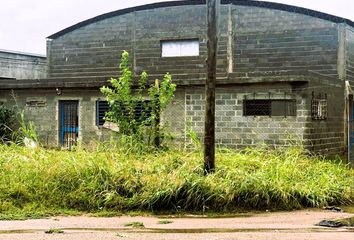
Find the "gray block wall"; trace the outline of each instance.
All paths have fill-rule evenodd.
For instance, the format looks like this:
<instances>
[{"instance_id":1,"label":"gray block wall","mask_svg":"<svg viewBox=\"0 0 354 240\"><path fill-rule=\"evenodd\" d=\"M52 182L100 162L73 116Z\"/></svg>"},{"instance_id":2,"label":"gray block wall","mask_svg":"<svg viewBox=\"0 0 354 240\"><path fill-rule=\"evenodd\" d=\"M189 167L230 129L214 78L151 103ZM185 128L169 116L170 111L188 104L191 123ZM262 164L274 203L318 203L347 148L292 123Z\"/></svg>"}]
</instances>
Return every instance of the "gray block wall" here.
<instances>
[{"instance_id":1,"label":"gray block wall","mask_svg":"<svg viewBox=\"0 0 354 240\"><path fill-rule=\"evenodd\" d=\"M276 145L285 145L292 141L302 142L308 149L330 153L342 153L345 143L344 79L339 75L340 43L341 36L339 24L306 15L273 9L248 6L222 5L221 10L219 44L217 66L217 142L226 147L242 147L261 144ZM166 72L170 72L178 86L175 100L166 110L162 117L162 121L175 135L179 142L187 142L188 123L201 137L203 130L204 106L202 85L205 80L206 36L206 10L204 5L191 5L148 9L129 13L94 22L56 38L48 40L48 51L49 77L71 82L78 78L92 79L117 77L120 54L124 50L130 51L131 64L135 74L139 74L143 69L148 72L151 80L162 77ZM61 96L56 96L53 89L48 91L29 93L25 91L18 91L20 102L39 94L47 99L47 107L42 109L26 109L28 117L38 122L44 135L51 135L58 131L58 124L44 114L49 113L52 117L58 115L57 104L60 99L80 100L80 127L82 140L88 142L92 139L100 139L105 133L94 125L94 101L100 96L98 90L80 89L65 90ZM243 116L243 102L246 97L261 99L269 96L273 99L296 99L296 116L279 117ZM193 57L177 57L165 58L161 57L161 40L194 39L198 38L200 45L200 55ZM311 106L312 92L328 95L328 118L324 120L312 120L311 115ZM346 77L351 80L352 51L353 32L346 31ZM57 134L54 135L49 142L58 143Z\"/></svg>"},{"instance_id":2,"label":"gray block wall","mask_svg":"<svg viewBox=\"0 0 354 240\"><path fill-rule=\"evenodd\" d=\"M323 98L326 94L328 107L327 108L328 113L327 115L327 119L323 120L315 120L311 118L311 115L306 116L306 121L304 135L304 142L308 149L314 152L320 152L327 155L336 154L344 155L346 148L346 132L348 131L346 123L346 115L345 111L346 105L344 93L344 81L339 81L335 82L330 78L323 76L322 79L314 80L308 85L307 92L308 104L307 109L311 109L312 92L317 98L320 94ZM310 110L308 114L312 114Z\"/></svg>"},{"instance_id":3,"label":"gray block wall","mask_svg":"<svg viewBox=\"0 0 354 240\"><path fill-rule=\"evenodd\" d=\"M346 79L349 80L352 87L354 86L354 28L348 27L346 30Z\"/></svg>"},{"instance_id":4,"label":"gray block wall","mask_svg":"<svg viewBox=\"0 0 354 240\"><path fill-rule=\"evenodd\" d=\"M303 135L305 128L306 120L303 116L307 116L306 104L306 100L299 95L294 93L291 86L284 84L271 86L264 85L248 86L238 86L217 89L216 98L216 141L223 146L234 148L241 148L249 146L259 146L264 144L272 146L277 145L285 145L291 142L296 143L303 141ZM247 99L291 99L296 100L296 116L245 116L243 110L243 102ZM192 127L201 137L204 130L204 122L205 106L203 89L197 90L190 90L186 92L186 118L191 120Z\"/></svg>"},{"instance_id":5,"label":"gray block wall","mask_svg":"<svg viewBox=\"0 0 354 240\"><path fill-rule=\"evenodd\" d=\"M47 77L47 70L46 57L38 55L2 50L0 50L0 78L19 79L42 79Z\"/></svg>"},{"instance_id":6,"label":"gray block wall","mask_svg":"<svg viewBox=\"0 0 354 240\"><path fill-rule=\"evenodd\" d=\"M15 111L19 114L23 111L26 122L32 121L41 143L45 145L54 147L59 146L59 101L64 100L75 100L79 101L79 141L87 145L96 144L99 142L109 140L114 133L102 127L96 126L96 100L103 98L98 90L82 89L82 91L65 89L66 90L62 90L61 95L57 95L55 89L48 90L44 89L38 89L38 90L30 92L26 90L4 91L0 91L0 101L11 107L15 107ZM32 101L41 102L40 106L32 106L27 104Z\"/></svg>"},{"instance_id":7,"label":"gray block wall","mask_svg":"<svg viewBox=\"0 0 354 240\"><path fill-rule=\"evenodd\" d=\"M337 76L338 29L337 24L308 16L281 11L251 7L234 7L235 15L235 38L234 57L236 76L242 78L249 78L280 74L293 71L298 72L314 71L329 76Z\"/></svg>"},{"instance_id":8,"label":"gray block wall","mask_svg":"<svg viewBox=\"0 0 354 240\"><path fill-rule=\"evenodd\" d=\"M117 75L117 68L121 51L125 50L129 51L132 58L132 65L137 74L146 69L153 77L161 77L164 73L169 72L173 75L175 80L183 84L192 84L205 79L206 39L206 10L204 5L192 5L160 8L144 10L125 14L96 22L75 30L48 42L48 56L50 64L50 77L59 78L91 77L104 76L108 78ZM217 77L226 81L234 82L241 78L251 78L298 73L305 73L311 71L333 76L337 76L338 29L335 23L304 15L266 8L222 5L220 17L220 30L217 69ZM190 39L199 38L200 46L200 56L194 57L182 57L162 58L160 41L172 39ZM229 68L230 60L227 55L232 51L232 69Z\"/></svg>"}]
</instances>

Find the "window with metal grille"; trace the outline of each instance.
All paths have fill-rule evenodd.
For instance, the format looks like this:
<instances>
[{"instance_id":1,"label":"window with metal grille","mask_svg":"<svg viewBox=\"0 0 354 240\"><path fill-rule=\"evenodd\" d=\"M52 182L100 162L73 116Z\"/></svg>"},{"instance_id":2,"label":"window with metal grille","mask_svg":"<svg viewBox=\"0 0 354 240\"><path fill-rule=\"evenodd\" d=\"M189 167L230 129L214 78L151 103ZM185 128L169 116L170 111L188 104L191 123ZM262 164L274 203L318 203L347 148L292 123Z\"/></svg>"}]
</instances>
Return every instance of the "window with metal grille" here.
<instances>
[{"instance_id":1,"label":"window with metal grille","mask_svg":"<svg viewBox=\"0 0 354 240\"><path fill-rule=\"evenodd\" d=\"M244 100L243 105L243 115L246 116L296 116L296 100L286 99L281 100L277 99L255 99L251 100Z\"/></svg>"},{"instance_id":2,"label":"window with metal grille","mask_svg":"<svg viewBox=\"0 0 354 240\"><path fill-rule=\"evenodd\" d=\"M327 95L321 96L321 93L318 97L314 97L314 93L313 96L311 104L311 111L312 119L317 120L323 120L327 119L328 114Z\"/></svg>"},{"instance_id":3,"label":"window with metal grille","mask_svg":"<svg viewBox=\"0 0 354 240\"><path fill-rule=\"evenodd\" d=\"M141 101L137 102L134 111L135 120L139 122L141 122L151 117L151 111L152 111L149 100L144 100L146 101ZM109 105L107 101L97 100L96 103L96 125L99 126L103 126L105 122L104 118L106 114L110 109ZM124 108L123 106L121 107L122 111L127 112L124 114L128 114L128 113Z\"/></svg>"},{"instance_id":4,"label":"window with metal grille","mask_svg":"<svg viewBox=\"0 0 354 240\"><path fill-rule=\"evenodd\" d=\"M99 126L103 126L105 122L104 118L107 111L108 113L109 109L109 106L107 101L97 100L96 103L96 125Z\"/></svg>"},{"instance_id":5,"label":"window with metal grille","mask_svg":"<svg viewBox=\"0 0 354 240\"><path fill-rule=\"evenodd\" d=\"M143 101L140 101L136 103L134 114L134 117L137 122L141 122L146 120L150 118L151 116L151 112L152 110L151 105L151 101L147 100Z\"/></svg>"}]
</instances>

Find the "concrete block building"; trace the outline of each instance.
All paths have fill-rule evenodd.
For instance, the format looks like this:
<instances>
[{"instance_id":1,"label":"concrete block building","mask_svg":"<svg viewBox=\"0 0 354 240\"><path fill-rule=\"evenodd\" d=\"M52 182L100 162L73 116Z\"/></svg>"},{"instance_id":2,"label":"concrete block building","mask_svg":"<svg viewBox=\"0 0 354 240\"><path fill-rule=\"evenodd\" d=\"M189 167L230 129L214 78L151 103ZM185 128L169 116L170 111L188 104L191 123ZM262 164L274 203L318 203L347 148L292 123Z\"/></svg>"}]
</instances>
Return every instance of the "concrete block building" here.
<instances>
[{"instance_id":1,"label":"concrete block building","mask_svg":"<svg viewBox=\"0 0 354 240\"><path fill-rule=\"evenodd\" d=\"M44 56L37 54L26 53L13 51L4 50L0 49L0 80L8 79L42 79L47 77L47 65L46 56Z\"/></svg>"},{"instance_id":2,"label":"concrete block building","mask_svg":"<svg viewBox=\"0 0 354 240\"><path fill-rule=\"evenodd\" d=\"M219 41L217 60L216 141L224 146L235 148L260 144L283 145L292 141L301 142L310 150L327 154L342 153L351 148L352 95L350 85L354 84L354 23L346 19L298 7L268 2L240 0L222 0L220 8ZM143 69L148 72L151 80L162 77L166 72L170 72L177 87L175 100L164 113L163 121L168 123L180 142L188 142L187 128L191 128L198 133L203 133L204 109L204 84L206 76L206 5L204 0L192 0L155 3L116 11L101 15L69 27L48 37L47 42L47 75L44 79L0 80L0 99L8 99L10 91L14 91L29 120L34 122L44 143L50 145L58 145L77 140L88 142L103 138L110 133L101 126L104 109L104 100L98 89L112 77L117 77L121 51L126 50L130 53L133 72L138 76Z\"/></svg>"}]
</instances>

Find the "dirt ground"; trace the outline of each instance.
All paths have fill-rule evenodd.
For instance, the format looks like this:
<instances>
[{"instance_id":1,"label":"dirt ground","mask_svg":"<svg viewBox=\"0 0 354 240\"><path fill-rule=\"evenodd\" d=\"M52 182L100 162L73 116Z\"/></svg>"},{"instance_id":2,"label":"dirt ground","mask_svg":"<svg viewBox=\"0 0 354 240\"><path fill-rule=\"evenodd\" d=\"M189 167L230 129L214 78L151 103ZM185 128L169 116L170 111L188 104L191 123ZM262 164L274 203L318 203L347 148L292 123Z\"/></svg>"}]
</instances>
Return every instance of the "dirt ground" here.
<instances>
[{"instance_id":1,"label":"dirt ground","mask_svg":"<svg viewBox=\"0 0 354 240\"><path fill-rule=\"evenodd\" d=\"M45 219L18 221L0 221L0 240L4 239L19 240L31 240L35 239L46 240L86 240L137 239L142 240L149 239L168 240L181 239L192 240L197 239L220 240L227 240L231 239L240 240L325 240L354 240L354 228L341 228L335 229L316 226L321 220L329 220L353 217L354 214L317 210L303 210L301 211L268 213L248 214L227 218L208 218L199 216L177 217L131 217L127 216L108 218L100 218L80 216L78 217L56 217ZM126 227L126 223L139 222L144 223L144 228ZM44 232L50 229L61 229L63 233L56 233L50 234ZM161 224L161 220L169 220L165 224Z\"/></svg>"}]
</instances>

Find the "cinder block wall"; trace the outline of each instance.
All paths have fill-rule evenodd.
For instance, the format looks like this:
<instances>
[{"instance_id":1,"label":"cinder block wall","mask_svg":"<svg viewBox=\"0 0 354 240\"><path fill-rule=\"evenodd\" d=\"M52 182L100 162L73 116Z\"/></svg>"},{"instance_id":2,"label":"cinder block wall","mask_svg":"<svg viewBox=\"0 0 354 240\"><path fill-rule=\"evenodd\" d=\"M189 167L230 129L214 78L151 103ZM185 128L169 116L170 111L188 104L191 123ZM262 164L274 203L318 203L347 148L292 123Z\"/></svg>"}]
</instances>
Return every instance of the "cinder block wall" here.
<instances>
[{"instance_id":1,"label":"cinder block wall","mask_svg":"<svg viewBox=\"0 0 354 240\"><path fill-rule=\"evenodd\" d=\"M236 77L247 78L262 77L286 73L287 72L302 72L311 71L330 76L337 77L338 28L337 30L337 24L327 21L305 15L276 10L253 7L236 6L232 8L235 13L234 18L235 25L234 57Z\"/></svg>"},{"instance_id":2,"label":"cinder block wall","mask_svg":"<svg viewBox=\"0 0 354 240\"><path fill-rule=\"evenodd\" d=\"M27 79L42 79L47 77L47 71L46 56L33 55L24 53L15 52L0 50L0 78L4 78Z\"/></svg>"},{"instance_id":3,"label":"cinder block wall","mask_svg":"<svg viewBox=\"0 0 354 240\"><path fill-rule=\"evenodd\" d=\"M345 84L343 80L334 81L330 78L323 77L321 80L312 80L307 89L308 102L307 109L309 109L309 114L307 117L304 136L305 144L309 150L322 153L327 155L337 154L344 155L346 148L346 132L348 131L346 123L346 118L345 111L346 105L344 91ZM315 120L311 118L311 104L312 94L319 97L319 94L327 96L328 112L326 120Z\"/></svg>"},{"instance_id":4,"label":"cinder block wall","mask_svg":"<svg viewBox=\"0 0 354 240\"><path fill-rule=\"evenodd\" d=\"M191 5L151 9L134 12L112 17L84 26L48 42L49 76L56 78L91 77L105 77L109 78L116 75L120 55L123 50L129 51L132 58L132 66L137 74L145 69L153 77L161 78L164 73L170 72L179 83L188 84L205 80L206 36L206 10L204 5ZM271 9L247 6L222 5L220 19L220 29L218 59L217 64L218 78L233 81L244 78L253 79L290 74L294 72L303 73L309 70L328 75L336 76L337 66L338 36L337 24L306 15ZM170 39L192 39L199 38L200 46L200 56L192 57L182 57L162 58L160 41ZM232 51L232 69L229 68L230 60L227 56ZM232 35L230 43L229 33Z\"/></svg>"},{"instance_id":5,"label":"cinder block wall","mask_svg":"<svg viewBox=\"0 0 354 240\"><path fill-rule=\"evenodd\" d=\"M350 27L349 26L346 30L346 67L345 65L346 71L346 79L349 80L352 87L354 86L354 28Z\"/></svg>"},{"instance_id":6,"label":"cinder block wall","mask_svg":"<svg viewBox=\"0 0 354 240\"><path fill-rule=\"evenodd\" d=\"M247 6L223 5L221 9L219 45L217 67L217 75L219 86L217 97L217 137L219 142L227 146L239 147L262 143L282 145L292 138L303 140L309 146L316 150L336 151L344 146L344 114L340 106L343 102L343 85L338 78L338 24L306 15L271 9ZM116 76L121 50L129 50L131 57L131 63L135 73L139 74L143 70L147 70L152 79L161 78L164 73L170 72L179 85L175 100L164 114L164 122L169 122L172 130L180 140L185 140L185 122L191 118L193 129L201 134L203 123L203 90L195 87L205 82L206 35L205 5L192 5L149 9L125 14L94 22L70 32L48 42L49 77L71 81L77 77L91 79ZM283 95L284 91L291 93L297 102L297 116L284 118L280 117L242 117L242 102L245 95L256 93L260 95L269 93ZM292 92L290 84L295 81L309 82L308 86L313 86L328 94L329 114L333 118L321 121L312 121L311 116L311 90L298 93ZM161 40L178 39L190 39L199 38L200 46L200 55L195 57L161 58ZM93 98L98 97L98 91L74 91L64 96L75 99L80 96L82 115L82 137L99 136L101 131L95 128L92 120L94 113ZM323 77L329 81L314 81L309 73L316 75L317 79ZM49 97L50 101L53 107L58 97ZM349 52L346 65L352 61ZM233 86L241 83L245 84L240 87ZM348 32L348 47L351 36ZM34 119L41 114L35 114Z\"/></svg>"},{"instance_id":7,"label":"cinder block wall","mask_svg":"<svg viewBox=\"0 0 354 240\"><path fill-rule=\"evenodd\" d=\"M271 87L262 85L254 86L236 86L224 88L218 88L216 96L216 140L218 144L228 147L237 148L267 144L272 146L277 145L285 145L291 142L302 142L308 113L306 100L301 95L294 93L291 86L285 84L283 85L275 85ZM243 101L246 99L269 99L269 95L273 99L291 99L296 100L296 110L297 116L244 116L243 107ZM205 109L204 88L196 88L194 89L186 89L185 96L185 113L183 114L185 118L185 126L179 124L180 130L188 128L197 133L201 140L203 140ZM165 118L166 121L174 122L177 115L173 115L175 106L179 104L175 104L168 108L170 113ZM187 130L185 138L187 145L190 141ZM178 99L179 103L183 99Z\"/></svg>"},{"instance_id":8,"label":"cinder block wall","mask_svg":"<svg viewBox=\"0 0 354 240\"><path fill-rule=\"evenodd\" d=\"M1 96L0 100L10 107L14 107L15 111L19 114L23 112L27 122L32 121L41 143L47 146L59 147L59 100L75 100L79 101L79 142L86 144L94 144L101 141L109 140L113 133L106 129L96 126L96 100L103 98L99 91L87 89L79 91L76 90L62 89L61 95L57 95L55 89L47 90L38 89L35 91L22 90L10 91L0 91ZM39 106L27 106L30 101L37 101L43 103Z\"/></svg>"}]
</instances>

